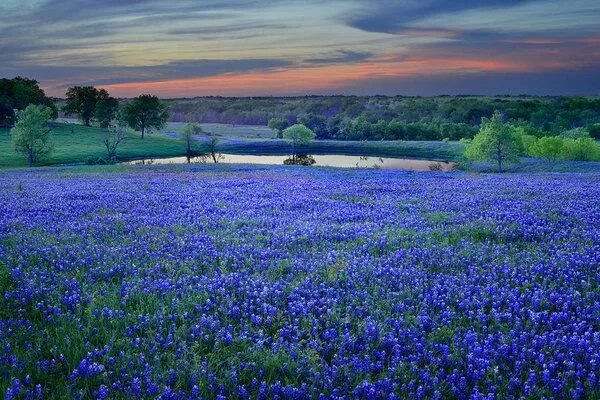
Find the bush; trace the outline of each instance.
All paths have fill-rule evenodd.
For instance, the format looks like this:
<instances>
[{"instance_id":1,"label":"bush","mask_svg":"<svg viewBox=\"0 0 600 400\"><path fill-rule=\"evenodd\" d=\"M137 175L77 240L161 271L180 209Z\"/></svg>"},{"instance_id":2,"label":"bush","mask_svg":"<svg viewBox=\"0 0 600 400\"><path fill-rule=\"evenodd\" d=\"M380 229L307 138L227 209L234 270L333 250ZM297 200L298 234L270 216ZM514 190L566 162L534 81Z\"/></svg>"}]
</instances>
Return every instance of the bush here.
<instances>
[{"instance_id":1,"label":"bush","mask_svg":"<svg viewBox=\"0 0 600 400\"><path fill-rule=\"evenodd\" d=\"M598 123L591 125L588 129L588 131L590 135L593 139L600 140L600 123Z\"/></svg>"},{"instance_id":2,"label":"bush","mask_svg":"<svg viewBox=\"0 0 600 400\"><path fill-rule=\"evenodd\" d=\"M553 136L549 137L543 137L536 141L529 149L528 154L534 157L542 158L549 162L553 163L560 159L563 151L564 143L563 139L558 136Z\"/></svg>"},{"instance_id":3,"label":"bush","mask_svg":"<svg viewBox=\"0 0 600 400\"><path fill-rule=\"evenodd\" d=\"M295 159L291 157L284 160L284 165L299 165L308 166L312 165L316 163L316 160L310 155L296 155Z\"/></svg>"},{"instance_id":4,"label":"bush","mask_svg":"<svg viewBox=\"0 0 600 400\"><path fill-rule=\"evenodd\" d=\"M564 132L561 135L562 138L567 139L574 139L574 140L582 138L589 138L590 136L588 130L582 127L578 127Z\"/></svg>"},{"instance_id":5,"label":"bush","mask_svg":"<svg viewBox=\"0 0 600 400\"><path fill-rule=\"evenodd\" d=\"M581 137L578 139L565 139L562 151L562 158L566 160L577 161L600 161L600 147L591 137Z\"/></svg>"},{"instance_id":6,"label":"bush","mask_svg":"<svg viewBox=\"0 0 600 400\"><path fill-rule=\"evenodd\" d=\"M522 133L520 136L522 146L523 154L524 155L532 155L531 152L533 147L537 144L538 140L539 139L535 136L531 135Z\"/></svg>"}]
</instances>

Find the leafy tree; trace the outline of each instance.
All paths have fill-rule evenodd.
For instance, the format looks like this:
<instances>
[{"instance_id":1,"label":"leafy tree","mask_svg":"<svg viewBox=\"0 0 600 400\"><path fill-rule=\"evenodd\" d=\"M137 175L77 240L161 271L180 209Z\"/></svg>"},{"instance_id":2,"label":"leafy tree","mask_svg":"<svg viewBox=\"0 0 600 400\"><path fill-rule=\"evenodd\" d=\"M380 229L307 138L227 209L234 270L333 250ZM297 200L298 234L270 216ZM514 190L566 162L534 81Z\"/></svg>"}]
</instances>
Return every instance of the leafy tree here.
<instances>
[{"instance_id":1,"label":"leafy tree","mask_svg":"<svg viewBox=\"0 0 600 400\"><path fill-rule=\"evenodd\" d=\"M98 89L92 86L79 87L81 86L69 87L66 93L66 104L63 108L63 112L67 115L77 115L82 122L87 126L89 126L96 110L96 106L99 101L109 98L108 92L104 89Z\"/></svg>"},{"instance_id":2,"label":"leafy tree","mask_svg":"<svg viewBox=\"0 0 600 400\"><path fill-rule=\"evenodd\" d=\"M15 118L14 111L13 100L6 95L0 95L0 125L7 127L11 126L14 122L14 116Z\"/></svg>"},{"instance_id":3,"label":"leafy tree","mask_svg":"<svg viewBox=\"0 0 600 400\"><path fill-rule=\"evenodd\" d=\"M499 172L502 172L505 164L518 161L518 157L521 151L522 147L520 139L511 126L502 122L502 113L495 111L491 118L482 117L480 132L474 137L465 154L467 158L471 159L489 161L497 164Z\"/></svg>"},{"instance_id":4,"label":"leafy tree","mask_svg":"<svg viewBox=\"0 0 600 400\"><path fill-rule=\"evenodd\" d=\"M571 139L575 140L581 138L589 138L590 134L588 130L582 127L578 127L578 128L571 129L563 132L561 135L562 138L567 139Z\"/></svg>"},{"instance_id":5,"label":"leafy tree","mask_svg":"<svg viewBox=\"0 0 600 400\"><path fill-rule=\"evenodd\" d=\"M532 156L541 158L551 163L555 163L561 157L563 150L564 142L562 138L558 136L549 136L547 137L543 137L537 140L537 141L529 150L529 154Z\"/></svg>"},{"instance_id":6,"label":"leafy tree","mask_svg":"<svg viewBox=\"0 0 600 400\"><path fill-rule=\"evenodd\" d=\"M307 114L302 114L298 116L298 123L303 125L315 132L317 138L324 138L327 132L326 129L326 121L325 117L317 114L311 113L305 113Z\"/></svg>"},{"instance_id":7,"label":"leafy tree","mask_svg":"<svg viewBox=\"0 0 600 400\"><path fill-rule=\"evenodd\" d=\"M147 129L161 129L165 126L169 116L169 111L167 106L160 101L158 97L150 95L141 95L124 106L123 113L123 118L131 128L141 132L142 139L144 138L144 134Z\"/></svg>"},{"instance_id":8,"label":"leafy tree","mask_svg":"<svg viewBox=\"0 0 600 400\"><path fill-rule=\"evenodd\" d=\"M528 131L521 126L513 126L515 135L519 138L521 143L522 155L531 155L531 148L537 143L538 139L536 136L527 133Z\"/></svg>"},{"instance_id":9,"label":"leafy tree","mask_svg":"<svg viewBox=\"0 0 600 400\"><path fill-rule=\"evenodd\" d=\"M51 137L51 130L48 125L52 118L53 112L50 108L36 105L29 105L24 110L17 112L17 122L11 131L12 139L16 151L26 156L30 167L36 162L51 152L52 148Z\"/></svg>"},{"instance_id":10,"label":"leafy tree","mask_svg":"<svg viewBox=\"0 0 600 400\"><path fill-rule=\"evenodd\" d=\"M283 132L289 125L289 124L288 120L280 118L271 118L268 122L268 127L272 130L277 132L277 138L283 138Z\"/></svg>"},{"instance_id":11,"label":"leafy tree","mask_svg":"<svg viewBox=\"0 0 600 400\"><path fill-rule=\"evenodd\" d=\"M590 126L589 126L588 130L591 137L597 140L600 140L600 123L597 123Z\"/></svg>"},{"instance_id":12,"label":"leafy tree","mask_svg":"<svg viewBox=\"0 0 600 400\"><path fill-rule=\"evenodd\" d=\"M180 133L181 140L185 143L186 149L186 155L188 159L188 163L193 154L192 145L194 142L194 137L197 135L204 133L204 132L200 125L193 123L187 123L183 128Z\"/></svg>"},{"instance_id":13,"label":"leafy tree","mask_svg":"<svg viewBox=\"0 0 600 400\"><path fill-rule=\"evenodd\" d=\"M20 77L16 77L12 79L0 79L0 125L9 126L13 124L15 120L15 110L23 110L30 104L47 106L52 112L52 120L58 116L58 112L52 100L46 96L44 92L39 86L36 80Z\"/></svg>"},{"instance_id":14,"label":"leafy tree","mask_svg":"<svg viewBox=\"0 0 600 400\"><path fill-rule=\"evenodd\" d=\"M289 141L292 145L292 160L295 164L296 160L296 150L299 145L307 144L314 140L316 136L314 132L308 128L301 124L296 124L292 126L287 128L283 132L283 137Z\"/></svg>"},{"instance_id":15,"label":"leafy tree","mask_svg":"<svg viewBox=\"0 0 600 400\"><path fill-rule=\"evenodd\" d=\"M98 100L95 106L94 117L98 124L102 128L109 128L112 122L117 116L119 109L119 101L115 98L111 97L107 97Z\"/></svg>"},{"instance_id":16,"label":"leafy tree","mask_svg":"<svg viewBox=\"0 0 600 400\"><path fill-rule=\"evenodd\" d=\"M117 158L117 149L120 144L127 138L127 128L121 121L117 121L113 120L110 124L107 130L103 139L103 144L105 145L107 152L107 161L111 163L115 162Z\"/></svg>"},{"instance_id":17,"label":"leafy tree","mask_svg":"<svg viewBox=\"0 0 600 400\"><path fill-rule=\"evenodd\" d=\"M564 143L562 153L562 158L566 160L581 161L596 161L600 160L600 147L591 137L581 137L577 139L564 139Z\"/></svg>"}]
</instances>

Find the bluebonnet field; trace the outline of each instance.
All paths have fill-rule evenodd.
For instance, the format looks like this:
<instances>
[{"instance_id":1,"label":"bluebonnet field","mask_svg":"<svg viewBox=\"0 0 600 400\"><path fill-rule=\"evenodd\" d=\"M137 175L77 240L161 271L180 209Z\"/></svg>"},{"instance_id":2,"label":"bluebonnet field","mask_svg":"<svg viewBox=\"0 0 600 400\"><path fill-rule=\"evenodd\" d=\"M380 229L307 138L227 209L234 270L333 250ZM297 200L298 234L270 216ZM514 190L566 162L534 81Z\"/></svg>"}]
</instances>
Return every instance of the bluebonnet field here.
<instances>
[{"instance_id":1,"label":"bluebonnet field","mask_svg":"<svg viewBox=\"0 0 600 400\"><path fill-rule=\"evenodd\" d=\"M439 399L598 398L600 391L600 174L486 175L204 165L198 166L126 167L116 170L64 168L0 173L0 383L5 398L185 399L189 398L370 399L418 398Z\"/></svg>"}]
</instances>

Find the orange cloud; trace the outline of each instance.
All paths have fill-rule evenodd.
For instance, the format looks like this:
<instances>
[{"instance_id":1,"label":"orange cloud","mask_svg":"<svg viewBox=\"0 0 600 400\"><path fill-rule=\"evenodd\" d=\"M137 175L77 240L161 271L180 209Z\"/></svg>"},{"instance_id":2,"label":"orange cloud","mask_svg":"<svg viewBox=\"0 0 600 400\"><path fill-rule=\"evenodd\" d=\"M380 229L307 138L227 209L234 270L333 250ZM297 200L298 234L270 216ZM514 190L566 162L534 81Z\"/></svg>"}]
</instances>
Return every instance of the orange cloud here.
<instances>
[{"instance_id":1,"label":"orange cloud","mask_svg":"<svg viewBox=\"0 0 600 400\"><path fill-rule=\"evenodd\" d=\"M388 55L368 62L319 66L299 66L295 68L283 68L266 71L236 74L226 74L209 77L148 82L122 83L102 86L114 95L126 97L134 96L140 93L151 93L164 97L206 95L249 95L295 93L309 93L320 90L335 90L357 81L382 78L436 75L449 75L463 73L492 72L526 72L532 67L516 61L469 59L433 58L400 60L394 55Z\"/></svg>"}]
</instances>

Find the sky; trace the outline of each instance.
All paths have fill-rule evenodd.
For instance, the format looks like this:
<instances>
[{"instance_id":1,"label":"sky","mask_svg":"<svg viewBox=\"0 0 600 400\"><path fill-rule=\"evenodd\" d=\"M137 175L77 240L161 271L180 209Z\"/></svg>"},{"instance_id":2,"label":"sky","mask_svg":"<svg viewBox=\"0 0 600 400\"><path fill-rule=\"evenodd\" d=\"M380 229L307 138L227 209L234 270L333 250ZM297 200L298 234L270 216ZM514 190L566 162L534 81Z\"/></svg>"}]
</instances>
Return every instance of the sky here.
<instances>
[{"instance_id":1,"label":"sky","mask_svg":"<svg viewBox=\"0 0 600 400\"><path fill-rule=\"evenodd\" d=\"M357 95L523 94L546 95L600 94L600 1L592 0L305 0L0 0L0 77L24 76L36 79L49 95L61 97L71 85L92 85L105 88L115 97L130 97L149 92L164 98L216 95L233 96L336 94Z\"/></svg>"}]
</instances>

